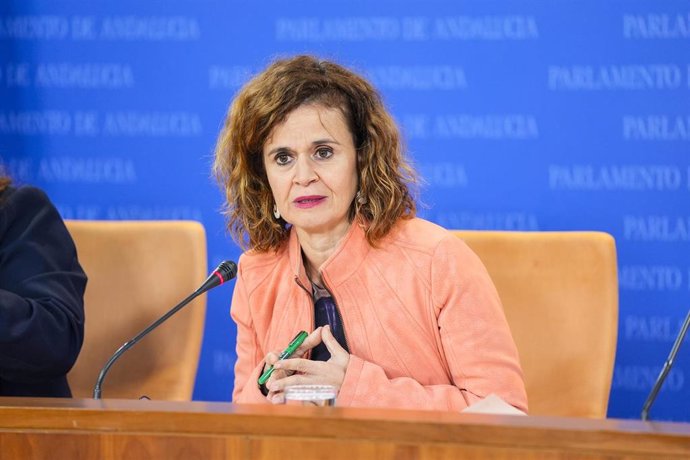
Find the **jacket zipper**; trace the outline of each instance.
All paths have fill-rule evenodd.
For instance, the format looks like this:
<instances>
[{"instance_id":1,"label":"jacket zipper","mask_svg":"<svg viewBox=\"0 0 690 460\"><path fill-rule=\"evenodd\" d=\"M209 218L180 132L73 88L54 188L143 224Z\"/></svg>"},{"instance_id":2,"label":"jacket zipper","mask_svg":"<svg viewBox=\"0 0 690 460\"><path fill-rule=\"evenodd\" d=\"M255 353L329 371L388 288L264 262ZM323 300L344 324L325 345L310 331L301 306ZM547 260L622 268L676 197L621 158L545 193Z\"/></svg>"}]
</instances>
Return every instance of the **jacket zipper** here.
<instances>
[{"instance_id":1,"label":"jacket zipper","mask_svg":"<svg viewBox=\"0 0 690 460\"><path fill-rule=\"evenodd\" d=\"M299 287L302 288L311 298L311 294L310 292L301 282L298 276L294 276L294 280ZM314 312L313 299L312 302L312 306L310 309L310 316L311 320L310 321L312 325L313 325L315 321ZM308 359L311 359L311 350L309 350L307 354Z\"/></svg>"}]
</instances>

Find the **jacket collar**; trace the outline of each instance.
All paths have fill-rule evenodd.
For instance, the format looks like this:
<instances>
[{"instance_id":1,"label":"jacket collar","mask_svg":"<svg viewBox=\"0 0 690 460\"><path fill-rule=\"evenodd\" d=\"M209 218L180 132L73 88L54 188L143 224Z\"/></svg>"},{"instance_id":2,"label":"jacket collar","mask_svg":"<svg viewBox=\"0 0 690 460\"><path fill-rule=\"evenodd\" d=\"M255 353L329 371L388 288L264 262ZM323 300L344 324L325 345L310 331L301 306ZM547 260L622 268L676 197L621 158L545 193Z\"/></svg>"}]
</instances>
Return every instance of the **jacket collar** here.
<instances>
[{"instance_id":1,"label":"jacket collar","mask_svg":"<svg viewBox=\"0 0 690 460\"><path fill-rule=\"evenodd\" d=\"M329 287L333 288L341 284L355 274L371 248L366 238L363 225L360 220L355 219L333 253L322 266L322 273ZM296 232L293 227L290 232L288 247L290 266L294 275L304 287L310 288L311 286L303 261L301 248Z\"/></svg>"}]
</instances>

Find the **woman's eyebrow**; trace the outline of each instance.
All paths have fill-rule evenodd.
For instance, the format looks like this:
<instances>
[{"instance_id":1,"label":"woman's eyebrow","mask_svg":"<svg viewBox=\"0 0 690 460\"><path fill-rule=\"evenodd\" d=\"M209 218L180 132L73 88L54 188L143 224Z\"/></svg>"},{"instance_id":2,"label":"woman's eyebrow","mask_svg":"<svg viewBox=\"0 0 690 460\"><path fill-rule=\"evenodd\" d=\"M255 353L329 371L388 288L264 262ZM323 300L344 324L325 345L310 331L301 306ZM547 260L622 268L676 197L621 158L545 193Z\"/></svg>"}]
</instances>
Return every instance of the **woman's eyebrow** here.
<instances>
[{"instance_id":1,"label":"woman's eyebrow","mask_svg":"<svg viewBox=\"0 0 690 460\"><path fill-rule=\"evenodd\" d=\"M335 144L340 145L340 143L334 139L329 138L326 138L322 139L316 140L312 142L312 145L323 144Z\"/></svg>"},{"instance_id":2,"label":"woman's eyebrow","mask_svg":"<svg viewBox=\"0 0 690 460\"><path fill-rule=\"evenodd\" d=\"M268 156L281 152L289 152L292 150L287 147L284 147L280 146L274 148L269 151L267 151L265 155Z\"/></svg>"},{"instance_id":3,"label":"woman's eyebrow","mask_svg":"<svg viewBox=\"0 0 690 460\"><path fill-rule=\"evenodd\" d=\"M330 144L341 145L337 140L330 138L321 138L323 139L318 139L311 142L312 146L315 146L321 144ZM277 153L284 152L290 152L294 151L291 148L282 146L277 146L266 152L267 156L273 155Z\"/></svg>"}]
</instances>

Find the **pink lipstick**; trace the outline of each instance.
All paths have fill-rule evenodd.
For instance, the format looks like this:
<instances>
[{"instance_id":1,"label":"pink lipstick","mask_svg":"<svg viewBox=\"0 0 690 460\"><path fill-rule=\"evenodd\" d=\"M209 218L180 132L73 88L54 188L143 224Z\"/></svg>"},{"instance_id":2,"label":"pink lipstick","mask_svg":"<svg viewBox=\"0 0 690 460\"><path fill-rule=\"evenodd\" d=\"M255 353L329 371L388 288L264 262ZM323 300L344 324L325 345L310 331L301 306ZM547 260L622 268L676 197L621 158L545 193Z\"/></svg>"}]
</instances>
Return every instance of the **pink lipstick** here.
<instances>
[{"instance_id":1,"label":"pink lipstick","mask_svg":"<svg viewBox=\"0 0 690 460\"><path fill-rule=\"evenodd\" d=\"M306 209L311 208L317 206L323 202L326 198L325 196L315 195L310 196L301 196L292 201L294 202L295 206L302 209Z\"/></svg>"}]
</instances>

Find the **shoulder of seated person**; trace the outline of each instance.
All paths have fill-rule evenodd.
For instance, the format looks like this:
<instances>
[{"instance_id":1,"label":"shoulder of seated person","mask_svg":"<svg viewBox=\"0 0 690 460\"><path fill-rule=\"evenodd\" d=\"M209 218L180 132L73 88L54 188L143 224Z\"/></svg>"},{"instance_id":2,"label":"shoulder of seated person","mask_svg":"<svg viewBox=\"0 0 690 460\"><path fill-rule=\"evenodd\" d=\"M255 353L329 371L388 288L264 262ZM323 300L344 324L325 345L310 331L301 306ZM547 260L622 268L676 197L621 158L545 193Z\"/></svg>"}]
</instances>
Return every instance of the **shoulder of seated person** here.
<instances>
[{"instance_id":1,"label":"shoulder of seated person","mask_svg":"<svg viewBox=\"0 0 690 460\"><path fill-rule=\"evenodd\" d=\"M238 262L239 269L245 281L258 281L264 279L277 270L280 271L284 269L284 265L289 263L285 255L286 249L284 245L276 251L272 250L264 252L260 252L253 250L249 250L242 254Z\"/></svg>"},{"instance_id":2,"label":"shoulder of seated person","mask_svg":"<svg viewBox=\"0 0 690 460\"><path fill-rule=\"evenodd\" d=\"M22 186L17 188L11 187L4 193L8 193L6 199L11 203L19 203L24 206L34 204L43 204L51 202L44 191L36 187L30 186Z\"/></svg>"},{"instance_id":3,"label":"shoulder of seated person","mask_svg":"<svg viewBox=\"0 0 690 460\"><path fill-rule=\"evenodd\" d=\"M419 218L401 219L384 239L411 247L426 248L434 248L443 240L451 235L449 231L442 227L432 222Z\"/></svg>"}]
</instances>

